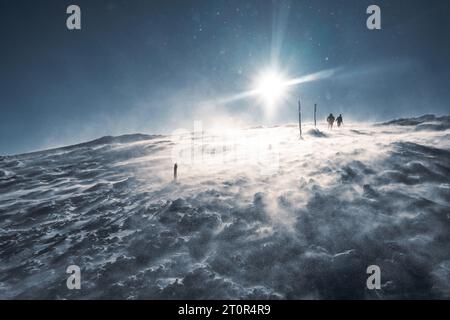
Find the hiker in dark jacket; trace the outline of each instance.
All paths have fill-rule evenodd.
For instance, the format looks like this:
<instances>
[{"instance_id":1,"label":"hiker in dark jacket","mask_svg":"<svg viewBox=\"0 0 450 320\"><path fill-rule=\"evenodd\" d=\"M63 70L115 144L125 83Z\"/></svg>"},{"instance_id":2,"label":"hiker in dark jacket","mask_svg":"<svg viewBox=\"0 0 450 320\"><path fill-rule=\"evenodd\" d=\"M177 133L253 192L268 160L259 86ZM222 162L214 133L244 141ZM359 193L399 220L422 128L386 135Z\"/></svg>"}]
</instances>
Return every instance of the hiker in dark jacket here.
<instances>
[{"instance_id":1,"label":"hiker in dark jacket","mask_svg":"<svg viewBox=\"0 0 450 320\"><path fill-rule=\"evenodd\" d=\"M332 129L335 121L335 118L331 112L327 119L328 124L328 128L331 129Z\"/></svg>"},{"instance_id":2,"label":"hiker in dark jacket","mask_svg":"<svg viewBox=\"0 0 450 320\"><path fill-rule=\"evenodd\" d=\"M343 124L343 119L341 113L337 118L336 120L338 128L339 127Z\"/></svg>"}]
</instances>

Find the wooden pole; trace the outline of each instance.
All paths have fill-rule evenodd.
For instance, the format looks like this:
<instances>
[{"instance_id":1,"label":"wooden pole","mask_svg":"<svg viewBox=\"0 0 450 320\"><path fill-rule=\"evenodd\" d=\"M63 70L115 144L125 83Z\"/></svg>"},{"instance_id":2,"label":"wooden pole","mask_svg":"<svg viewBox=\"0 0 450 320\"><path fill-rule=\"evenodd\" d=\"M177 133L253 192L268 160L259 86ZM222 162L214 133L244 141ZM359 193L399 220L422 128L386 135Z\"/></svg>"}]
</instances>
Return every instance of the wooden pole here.
<instances>
[{"instance_id":1,"label":"wooden pole","mask_svg":"<svg viewBox=\"0 0 450 320\"><path fill-rule=\"evenodd\" d=\"M314 125L316 128L316 116L317 108L317 104L315 104L314 107Z\"/></svg>"},{"instance_id":2,"label":"wooden pole","mask_svg":"<svg viewBox=\"0 0 450 320\"><path fill-rule=\"evenodd\" d=\"M301 119L302 121L301 116L301 103L299 99L298 103L298 107L299 119L299 128L300 138L302 138L302 130Z\"/></svg>"}]
</instances>

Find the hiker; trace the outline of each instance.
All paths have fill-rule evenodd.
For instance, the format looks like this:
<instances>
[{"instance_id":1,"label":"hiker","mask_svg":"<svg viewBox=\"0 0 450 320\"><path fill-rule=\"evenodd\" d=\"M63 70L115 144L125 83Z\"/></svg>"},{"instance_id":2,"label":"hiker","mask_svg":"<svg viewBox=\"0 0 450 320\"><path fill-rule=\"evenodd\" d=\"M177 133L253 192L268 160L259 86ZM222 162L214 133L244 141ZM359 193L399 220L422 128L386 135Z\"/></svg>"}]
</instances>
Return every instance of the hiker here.
<instances>
[{"instance_id":1,"label":"hiker","mask_svg":"<svg viewBox=\"0 0 450 320\"><path fill-rule=\"evenodd\" d=\"M328 128L331 129L333 128L333 123L334 125L335 118L331 112L327 119L328 124Z\"/></svg>"},{"instance_id":2,"label":"hiker","mask_svg":"<svg viewBox=\"0 0 450 320\"><path fill-rule=\"evenodd\" d=\"M343 119L341 113L337 118L336 120L338 128L339 127L343 124Z\"/></svg>"},{"instance_id":3,"label":"hiker","mask_svg":"<svg viewBox=\"0 0 450 320\"><path fill-rule=\"evenodd\" d=\"M178 166L176 162L174 165L174 173L173 171L174 177L174 181L178 180L177 179L177 170Z\"/></svg>"}]
</instances>

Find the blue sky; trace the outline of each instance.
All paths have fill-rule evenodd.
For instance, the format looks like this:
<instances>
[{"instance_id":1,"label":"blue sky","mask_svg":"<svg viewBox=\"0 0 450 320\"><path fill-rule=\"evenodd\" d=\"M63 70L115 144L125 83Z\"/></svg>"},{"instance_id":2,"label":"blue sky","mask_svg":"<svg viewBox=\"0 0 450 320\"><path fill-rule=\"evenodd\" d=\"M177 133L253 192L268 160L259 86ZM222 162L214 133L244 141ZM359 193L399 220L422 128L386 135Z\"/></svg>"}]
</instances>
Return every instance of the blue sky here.
<instances>
[{"instance_id":1,"label":"blue sky","mask_svg":"<svg viewBox=\"0 0 450 320\"><path fill-rule=\"evenodd\" d=\"M301 96L306 108L318 102L320 117L334 111L354 120L379 120L430 113L449 114L450 53L449 28L450 3L444 0L418 1L312 0L308 1L228 0L145 1L141 0L115 1L3 0L0 4L0 32L2 44L0 54L0 154L13 154L79 142L103 136L137 132L148 133L167 133L177 128L190 128L195 119L206 122L226 116L254 123L275 123L296 121L296 96ZM262 70L275 64L292 78L327 69L339 70L333 77L292 88L290 96L281 101L272 119L263 119L256 99L246 99L223 105L210 102L249 89L255 76ZM366 7L375 2L382 9L382 31L369 31L366 27ZM82 31L68 31L66 27L66 7L71 4L80 5L82 12Z\"/></svg>"}]
</instances>

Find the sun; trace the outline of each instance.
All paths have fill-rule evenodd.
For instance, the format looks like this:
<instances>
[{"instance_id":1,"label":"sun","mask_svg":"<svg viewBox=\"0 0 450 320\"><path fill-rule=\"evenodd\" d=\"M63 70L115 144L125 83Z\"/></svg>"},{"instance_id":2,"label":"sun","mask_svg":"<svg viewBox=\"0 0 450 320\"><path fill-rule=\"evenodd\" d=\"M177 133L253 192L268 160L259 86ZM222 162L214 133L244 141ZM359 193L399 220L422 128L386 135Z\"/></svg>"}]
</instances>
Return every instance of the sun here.
<instances>
[{"instance_id":1,"label":"sun","mask_svg":"<svg viewBox=\"0 0 450 320\"><path fill-rule=\"evenodd\" d=\"M286 88L285 81L280 73L272 70L271 71L267 71L261 74L258 78L256 85L256 91L257 93L267 105L273 105L283 97L286 92Z\"/></svg>"}]
</instances>

